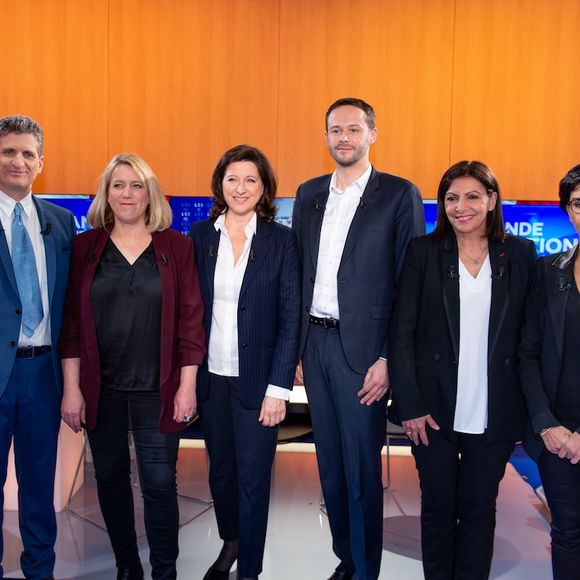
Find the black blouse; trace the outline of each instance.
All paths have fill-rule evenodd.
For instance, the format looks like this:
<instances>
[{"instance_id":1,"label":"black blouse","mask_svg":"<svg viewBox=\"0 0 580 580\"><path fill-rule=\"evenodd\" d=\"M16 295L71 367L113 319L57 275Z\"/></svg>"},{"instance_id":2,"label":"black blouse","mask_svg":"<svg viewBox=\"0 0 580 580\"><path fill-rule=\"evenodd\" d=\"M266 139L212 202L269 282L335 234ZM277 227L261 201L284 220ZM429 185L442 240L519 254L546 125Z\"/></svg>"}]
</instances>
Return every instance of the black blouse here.
<instances>
[{"instance_id":1,"label":"black blouse","mask_svg":"<svg viewBox=\"0 0 580 580\"><path fill-rule=\"evenodd\" d=\"M91 289L91 301L96 327L103 387L123 391L159 391L160 371L160 353L162 298L161 281L152 243L148 246L131 266L113 242L109 239L103 252Z\"/></svg>"},{"instance_id":2,"label":"black blouse","mask_svg":"<svg viewBox=\"0 0 580 580\"><path fill-rule=\"evenodd\" d=\"M565 316L564 349L562 359L562 366L557 396L555 414L561 424L574 432L580 425L580 357L578 351L578 347L580 343L580 294L576 285L574 276L572 276L572 285L567 303Z\"/></svg>"}]
</instances>

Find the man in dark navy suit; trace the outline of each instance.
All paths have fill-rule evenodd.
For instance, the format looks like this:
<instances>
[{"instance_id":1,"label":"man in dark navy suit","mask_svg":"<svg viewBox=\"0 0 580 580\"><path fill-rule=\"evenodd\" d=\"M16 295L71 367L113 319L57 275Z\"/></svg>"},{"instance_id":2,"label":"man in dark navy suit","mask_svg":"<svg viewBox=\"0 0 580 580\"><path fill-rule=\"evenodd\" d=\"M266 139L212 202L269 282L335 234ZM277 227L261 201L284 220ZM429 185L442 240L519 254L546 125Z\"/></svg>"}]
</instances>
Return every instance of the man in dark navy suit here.
<instances>
[{"instance_id":1,"label":"man in dark navy suit","mask_svg":"<svg viewBox=\"0 0 580 580\"><path fill-rule=\"evenodd\" d=\"M388 389L387 334L396 283L409 239L424 233L424 214L419 190L407 180L376 171L369 162L369 149L377 137L374 109L361 99L345 98L334 102L326 113L326 143L336 165L334 173L310 180L299 187L294 207L293 228L297 232L303 265L301 345L303 376L312 418L320 474L333 540L333 550L341 562L332 575L331 580L374 580L379 576L382 547L382 492L380 452L384 442L386 423L386 394Z\"/></svg>"},{"instance_id":2,"label":"man in dark navy suit","mask_svg":"<svg viewBox=\"0 0 580 580\"><path fill-rule=\"evenodd\" d=\"M56 520L53 503L57 440L60 423L61 371L56 347L60 330L72 239L75 231L74 219L71 213L49 202L35 198L30 187L43 168L42 129L34 120L21 116L10 116L0 119L0 321L0 476L0 499L3 505L9 449L13 440L16 472L19 488L19 513L20 531L24 549L21 556L21 567L26 579L51 579L55 561ZM0 534L0 563L3 555L3 543ZM0 578L4 574L0 564Z\"/></svg>"}]
</instances>

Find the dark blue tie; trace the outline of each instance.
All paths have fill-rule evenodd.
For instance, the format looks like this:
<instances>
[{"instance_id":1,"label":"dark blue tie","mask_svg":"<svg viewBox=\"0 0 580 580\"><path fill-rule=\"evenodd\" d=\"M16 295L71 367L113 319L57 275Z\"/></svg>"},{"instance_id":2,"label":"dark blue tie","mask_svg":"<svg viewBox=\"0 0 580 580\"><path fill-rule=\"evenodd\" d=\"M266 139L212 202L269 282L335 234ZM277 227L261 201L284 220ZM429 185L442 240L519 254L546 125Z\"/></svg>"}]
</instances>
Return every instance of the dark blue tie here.
<instances>
[{"instance_id":1,"label":"dark blue tie","mask_svg":"<svg viewBox=\"0 0 580 580\"><path fill-rule=\"evenodd\" d=\"M22 325L25 336L31 337L43 318L43 312L39 282L35 258L31 240L22 220L22 207L21 203L16 203L13 214L12 231L12 260L22 308Z\"/></svg>"}]
</instances>

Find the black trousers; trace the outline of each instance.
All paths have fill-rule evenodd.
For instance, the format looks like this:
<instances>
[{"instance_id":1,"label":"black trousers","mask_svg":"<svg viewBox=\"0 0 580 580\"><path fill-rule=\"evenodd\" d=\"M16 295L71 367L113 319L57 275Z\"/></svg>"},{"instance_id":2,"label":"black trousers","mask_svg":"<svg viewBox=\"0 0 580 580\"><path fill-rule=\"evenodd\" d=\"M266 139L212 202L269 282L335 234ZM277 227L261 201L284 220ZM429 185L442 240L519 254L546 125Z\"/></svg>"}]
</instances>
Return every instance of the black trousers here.
<instances>
[{"instance_id":1,"label":"black trousers","mask_svg":"<svg viewBox=\"0 0 580 580\"><path fill-rule=\"evenodd\" d=\"M332 535L334 552L340 560L339 570L356 571L358 580L376 580L380 572L383 532L383 492L381 474L381 450L385 440L386 426L386 398L369 406L361 404L357 393L362 387L364 376L352 370L346 359L338 330L311 325L302 361L306 391L308 396L321 483Z\"/></svg>"},{"instance_id":2,"label":"black trousers","mask_svg":"<svg viewBox=\"0 0 580 580\"><path fill-rule=\"evenodd\" d=\"M477 435L456 433L456 440L452 442L428 428L429 446L419 445L412 448L419 474L422 495L421 502L421 528L423 567L426 580L487 580L491 566L496 518L496 500L500 482L505 472L506 464L515 446L514 442L503 442L487 445L485 434Z\"/></svg>"},{"instance_id":3,"label":"black trousers","mask_svg":"<svg viewBox=\"0 0 580 580\"><path fill-rule=\"evenodd\" d=\"M263 427L258 421L260 409L245 409L240 401L238 379L210 374L208 398L198 404L210 462L209 480L220 537L227 541L239 540L238 574L244 577L254 577L261 573L265 545L269 505L271 473L277 441L278 427Z\"/></svg>"},{"instance_id":4,"label":"black trousers","mask_svg":"<svg viewBox=\"0 0 580 580\"><path fill-rule=\"evenodd\" d=\"M544 448L538 464L544 490L552 515L551 531L552 543L552 563L554 580L580 580L580 464L572 465L568 459L561 459Z\"/></svg>"},{"instance_id":5,"label":"black trousers","mask_svg":"<svg viewBox=\"0 0 580 580\"><path fill-rule=\"evenodd\" d=\"M130 478L130 457L128 443L128 432L132 430L140 482L144 503L144 515L146 532L149 544L153 580L176 579L176 562L178 554L178 535L179 519L176 484L176 466L179 443L179 434L163 434L159 432L160 393L131 393L102 389L96 428L87 434L93 456L99 501L118 567L129 567L139 562L139 558L134 519L133 495Z\"/></svg>"}]
</instances>

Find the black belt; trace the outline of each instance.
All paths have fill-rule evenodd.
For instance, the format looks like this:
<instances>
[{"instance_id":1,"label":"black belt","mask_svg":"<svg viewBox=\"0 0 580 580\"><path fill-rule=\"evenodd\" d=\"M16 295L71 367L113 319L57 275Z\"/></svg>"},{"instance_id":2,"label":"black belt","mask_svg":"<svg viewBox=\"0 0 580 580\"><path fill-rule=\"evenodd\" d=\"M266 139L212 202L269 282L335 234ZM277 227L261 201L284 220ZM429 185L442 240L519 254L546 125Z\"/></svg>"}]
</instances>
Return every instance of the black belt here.
<instances>
[{"instance_id":1,"label":"black belt","mask_svg":"<svg viewBox=\"0 0 580 580\"><path fill-rule=\"evenodd\" d=\"M42 346L36 346L18 347L16 351L16 358L31 358L50 352L52 349L51 345L46 345Z\"/></svg>"},{"instance_id":2,"label":"black belt","mask_svg":"<svg viewBox=\"0 0 580 580\"><path fill-rule=\"evenodd\" d=\"M310 314L309 319L310 324L321 326L327 329L339 329L339 320L332 318L322 318L311 315Z\"/></svg>"}]
</instances>

